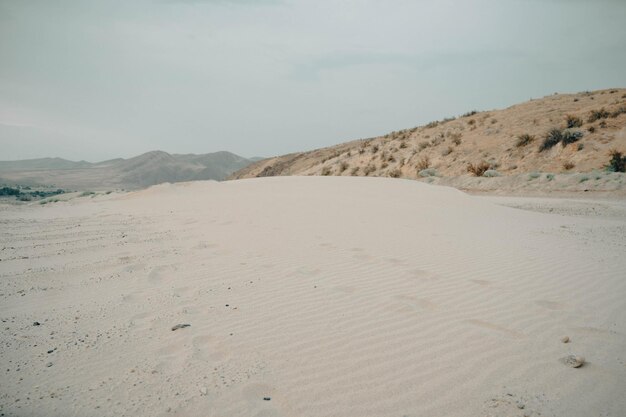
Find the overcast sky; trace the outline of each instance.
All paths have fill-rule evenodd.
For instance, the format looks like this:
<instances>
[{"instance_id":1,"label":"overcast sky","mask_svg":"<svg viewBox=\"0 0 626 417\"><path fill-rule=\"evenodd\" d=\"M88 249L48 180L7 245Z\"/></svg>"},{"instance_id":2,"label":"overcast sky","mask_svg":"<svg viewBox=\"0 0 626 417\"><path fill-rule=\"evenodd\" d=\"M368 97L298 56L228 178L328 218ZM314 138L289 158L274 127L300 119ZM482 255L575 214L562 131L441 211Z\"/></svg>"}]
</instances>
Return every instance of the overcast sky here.
<instances>
[{"instance_id":1,"label":"overcast sky","mask_svg":"<svg viewBox=\"0 0 626 417\"><path fill-rule=\"evenodd\" d=\"M156 148L174 153L201 153L226 150L245 156L268 156L320 147L406 128L472 110L499 108L556 92L569 92L626 86L626 1L622 0L412 0L211 0L55 1L0 0L0 160L56 156L93 161L133 156Z\"/></svg>"}]
</instances>

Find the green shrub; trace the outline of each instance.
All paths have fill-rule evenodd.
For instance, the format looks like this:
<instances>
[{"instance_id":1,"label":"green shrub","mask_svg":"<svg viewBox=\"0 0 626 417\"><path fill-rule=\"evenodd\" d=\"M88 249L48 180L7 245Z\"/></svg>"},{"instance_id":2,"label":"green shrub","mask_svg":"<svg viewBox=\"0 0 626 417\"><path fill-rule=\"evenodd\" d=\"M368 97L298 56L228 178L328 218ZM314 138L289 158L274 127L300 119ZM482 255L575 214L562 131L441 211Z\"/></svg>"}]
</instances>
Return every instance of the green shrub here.
<instances>
[{"instance_id":1,"label":"green shrub","mask_svg":"<svg viewBox=\"0 0 626 417\"><path fill-rule=\"evenodd\" d=\"M567 146L568 144L577 142L583 135L583 133L579 131L574 131L566 130L562 132L562 136L561 143L563 147Z\"/></svg>"},{"instance_id":2,"label":"green shrub","mask_svg":"<svg viewBox=\"0 0 626 417\"><path fill-rule=\"evenodd\" d=\"M539 149L540 152L550 149L556 145L562 140L563 136L561 130L557 128L552 128L546 135Z\"/></svg>"},{"instance_id":3,"label":"green shrub","mask_svg":"<svg viewBox=\"0 0 626 417\"><path fill-rule=\"evenodd\" d=\"M567 115L566 118L566 124L567 128L581 127L583 123L582 119L576 116L571 115Z\"/></svg>"},{"instance_id":4,"label":"green shrub","mask_svg":"<svg viewBox=\"0 0 626 417\"><path fill-rule=\"evenodd\" d=\"M622 152L617 150L613 149L610 152L610 156L611 158L608 165L606 167L607 170L613 172L626 172L626 156L623 156Z\"/></svg>"}]
</instances>

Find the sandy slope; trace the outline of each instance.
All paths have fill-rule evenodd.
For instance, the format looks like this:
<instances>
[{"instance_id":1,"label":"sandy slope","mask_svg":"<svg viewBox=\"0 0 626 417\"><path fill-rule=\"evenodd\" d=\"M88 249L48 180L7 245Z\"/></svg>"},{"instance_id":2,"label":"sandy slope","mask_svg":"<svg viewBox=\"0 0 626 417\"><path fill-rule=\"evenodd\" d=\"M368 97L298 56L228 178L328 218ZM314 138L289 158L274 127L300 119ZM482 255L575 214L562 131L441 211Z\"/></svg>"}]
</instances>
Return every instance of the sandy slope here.
<instances>
[{"instance_id":1,"label":"sandy slope","mask_svg":"<svg viewBox=\"0 0 626 417\"><path fill-rule=\"evenodd\" d=\"M538 213L553 203L534 198L525 211L496 204L525 205L517 200L471 197L453 189L409 181L378 178L284 177L225 182L202 182L159 186L135 193L41 206L5 207L0 213L0 316L2 320L0 359L0 412L7 416L499 416L623 416L626 411L626 257L626 219L623 201L601 203L610 207L587 216L582 208L571 215ZM568 354L584 355L589 363L574 370L558 361ZM191 327L170 331L178 323L189 323ZM559 342L567 334L572 343Z\"/></svg>"},{"instance_id":2,"label":"sandy slope","mask_svg":"<svg viewBox=\"0 0 626 417\"><path fill-rule=\"evenodd\" d=\"M551 173L584 172L601 171L609 161L611 148L626 153L626 88L571 94L557 94L514 105L505 109L485 111L390 133L384 136L348 142L325 148L269 158L250 165L234 173L231 177L236 179L267 176L308 175L401 177L422 180L423 171L427 166L434 173L451 181L453 186L463 186L463 178L472 176L467 171L469 164L485 163L504 177L499 180L498 189L519 189L519 181L508 182L507 178L538 172ZM579 117L580 126L569 129L583 135L578 141L565 145L559 144L548 150L540 151L540 146L550 129L565 129L567 116ZM518 146L519 135L529 134L535 139L526 145ZM600 110L605 110L604 118L596 120L590 119L591 114ZM544 189L562 189L562 184L549 183L544 185ZM587 188L605 190L599 183L587 183ZM575 190L577 185L572 184L568 189Z\"/></svg>"}]
</instances>

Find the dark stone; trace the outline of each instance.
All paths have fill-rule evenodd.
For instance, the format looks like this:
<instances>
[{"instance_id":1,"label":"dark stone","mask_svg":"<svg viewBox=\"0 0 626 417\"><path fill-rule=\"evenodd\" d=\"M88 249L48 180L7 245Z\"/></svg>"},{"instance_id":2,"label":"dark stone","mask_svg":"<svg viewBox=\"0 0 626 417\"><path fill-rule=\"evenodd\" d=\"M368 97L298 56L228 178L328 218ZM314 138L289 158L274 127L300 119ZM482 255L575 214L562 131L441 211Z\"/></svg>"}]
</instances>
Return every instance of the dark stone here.
<instances>
[{"instance_id":1,"label":"dark stone","mask_svg":"<svg viewBox=\"0 0 626 417\"><path fill-rule=\"evenodd\" d=\"M272 399L269 397L264 397L263 400L265 401L269 401Z\"/></svg>"},{"instance_id":2,"label":"dark stone","mask_svg":"<svg viewBox=\"0 0 626 417\"><path fill-rule=\"evenodd\" d=\"M178 324L174 326L170 329L173 331L184 328L189 327L190 327L190 324Z\"/></svg>"},{"instance_id":3,"label":"dark stone","mask_svg":"<svg viewBox=\"0 0 626 417\"><path fill-rule=\"evenodd\" d=\"M39 326L42 324L40 322L36 321L33 323L33 326Z\"/></svg>"}]
</instances>

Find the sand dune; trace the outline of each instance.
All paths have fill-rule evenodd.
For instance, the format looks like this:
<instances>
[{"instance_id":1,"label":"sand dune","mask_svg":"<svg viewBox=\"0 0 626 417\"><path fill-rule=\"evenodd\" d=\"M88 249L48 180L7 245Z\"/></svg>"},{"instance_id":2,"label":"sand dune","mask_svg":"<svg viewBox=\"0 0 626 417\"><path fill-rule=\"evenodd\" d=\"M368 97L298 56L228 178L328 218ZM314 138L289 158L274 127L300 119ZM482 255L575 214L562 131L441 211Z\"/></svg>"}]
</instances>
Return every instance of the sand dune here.
<instances>
[{"instance_id":1,"label":"sand dune","mask_svg":"<svg viewBox=\"0 0 626 417\"><path fill-rule=\"evenodd\" d=\"M157 186L141 191L40 206L4 207L0 213L0 313L3 327L0 354L0 412L7 416L475 416L623 416L626 407L626 280L626 209L623 201L603 201L598 214L585 211L549 213L550 200L536 198L530 203L469 196L457 190L410 181L379 178L277 177L224 182L199 182ZM579 369L570 368L559 360L569 355L583 355L587 362ZM174 324L191 324L173 331Z\"/></svg>"}]
</instances>

